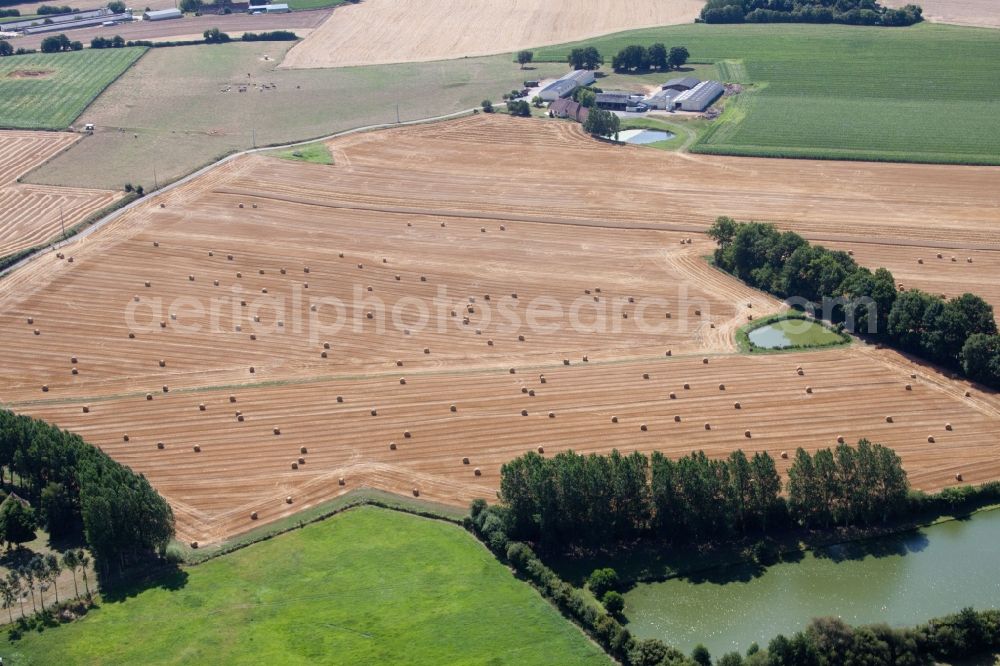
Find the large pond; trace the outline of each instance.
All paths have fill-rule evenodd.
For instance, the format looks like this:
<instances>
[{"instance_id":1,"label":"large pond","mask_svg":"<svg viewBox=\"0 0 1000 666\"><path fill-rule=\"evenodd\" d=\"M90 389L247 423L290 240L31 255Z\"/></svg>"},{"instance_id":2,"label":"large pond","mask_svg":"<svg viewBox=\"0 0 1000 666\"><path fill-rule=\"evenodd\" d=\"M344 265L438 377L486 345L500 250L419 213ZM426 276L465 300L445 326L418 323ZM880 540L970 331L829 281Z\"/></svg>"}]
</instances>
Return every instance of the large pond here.
<instances>
[{"instance_id":1,"label":"large pond","mask_svg":"<svg viewBox=\"0 0 1000 666\"><path fill-rule=\"evenodd\" d=\"M790 347L823 345L834 344L841 341L841 337L835 332L823 325L814 321L805 319L785 319L750 330L747 337L755 346L765 349L778 349Z\"/></svg>"},{"instance_id":2,"label":"large pond","mask_svg":"<svg viewBox=\"0 0 1000 666\"><path fill-rule=\"evenodd\" d=\"M808 554L799 562L777 564L761 572L747 567L730 567L703 573L700 579L673 579L657 583L639 585L625 595L629 631L640 638L656 637L687 652L700 642L716 657L733 650L744 652L753 641L763 646L779 633L788 635L804 627L813 617L836 616L851 624L885 622L895 626L911 626L971 605L979 609L1000 607L1000 510L993 510L964 521L952 521L891 538L834 547Z\"/></svg>"},{"instance_id":3,"label":"large pond","mask_svg":"<svg viewBox=\"0 0 1000 666\"><path fill-rule=\"evenodd\" d=\"M649 144L672 139L677 135L670 132L659 130L634 129L630 130L623 130L619 132L619 140L631 144Z\"/></svg>"}]
</instances>

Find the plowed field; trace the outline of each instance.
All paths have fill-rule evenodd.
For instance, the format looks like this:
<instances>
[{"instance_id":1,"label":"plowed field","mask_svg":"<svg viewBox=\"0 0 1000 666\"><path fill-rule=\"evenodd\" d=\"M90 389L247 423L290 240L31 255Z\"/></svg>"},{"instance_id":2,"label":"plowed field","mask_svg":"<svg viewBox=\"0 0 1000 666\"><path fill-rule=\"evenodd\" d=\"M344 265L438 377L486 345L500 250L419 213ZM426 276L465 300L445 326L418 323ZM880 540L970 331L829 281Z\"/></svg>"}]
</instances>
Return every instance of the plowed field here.
<instances>
[{"instance_id":1,"label":"plowed field","mask_svg":"<svg viewBox=\"0 0 1000 666\"><path fill-rule=\"evenodd\" d=\"M749 357L734 354L730 333L749 318L777 310L780 304L718 273L703 260L712 244L698 233L718 214L774 220L854 249L861 259L908 265L910 243L963 248L960 262L924 254L929 280L943 289L966 289L972 268L996 276L990 224L998 221L990 194L999 170L687 157L593 142L571 124L482 116L454 122L345 137L330 142L335 165L312 165L260 156L239 158L146 203L65 250L64 261L48 255L0 282L1 399L14 408L70 428L149 477L176 509L180 537L210 543L250 528L252 510L263 523L364 485L456 504L496 494L501 463L528 450L662 450L676 456L698 448L719 456L736 447L774 453L866 437L897 448L915 486L931 491L953 483L959 472L967 483L1000 477L1000 400L887 351L860 346L819 352Z\"/></svg>"}]
</instances>

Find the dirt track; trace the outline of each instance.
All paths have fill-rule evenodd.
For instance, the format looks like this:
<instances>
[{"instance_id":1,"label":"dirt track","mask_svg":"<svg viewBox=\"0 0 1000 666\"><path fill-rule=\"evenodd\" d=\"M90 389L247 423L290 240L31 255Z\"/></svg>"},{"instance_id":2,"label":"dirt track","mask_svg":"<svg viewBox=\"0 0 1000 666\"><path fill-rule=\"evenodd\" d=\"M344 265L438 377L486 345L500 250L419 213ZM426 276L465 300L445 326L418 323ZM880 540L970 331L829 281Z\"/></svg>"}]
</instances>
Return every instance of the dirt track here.
<instances>
[{"instance_id":1,"label":"dirt track","mask_svg":"<svg viewBox=\"0 0 1000 666\"><path fill-rule=\"evenodd\" d=\"M19 184L17 179L76 142L80 137L72 133L12 131L0 131L0 257L10 254L46 241L58 234L62 223L68 228L77 223L93 212L114 202L121 194L109 191Z\"/></svg>"},{"instance_id":2,"label":"dirt track","mask_svg":"<svg viewBox=\"0 0 1000 666\"><path fill-rule=\"evenodd\" d=\"M299 68L334 67L429 61L499 54L527 48L573 41L631 29L693 22L704 3L699 0L512 0L501 3L490 0L436 0L430 3L413 0L366 0L360 4L340 6L325 24L289 52L282 66Z\"/></svg>"},{"instance_id":3,"label":"dirt track","mask_svg":"<svg viewBox=\"0 0 1000 666\"><path fill-rule=\"evenodd\" d=\"M851 238L859 259L886 257L904 264L911 249L890 244L909 238L986 247L994 242L996 169L694 158L592 142L573 124L481 116L454 122L344 137L331 143L335 166L307 165L258 156L240 158L136 209L64 251L73 263L46 256L0 282L1 400L75 431L148 476L176 508L180 537L208 543L249 528L251 510L264 522L365 484L457 504L495 494L501 463L527 450L661 449L675 455L699 448L718 456L737 446L773 452L866 436L897 448L916 486L929 490L951 484L959 471L969 483L1000 477L1000 400L886 351L864 348L752 358L732 354L731 329L778 306L706 265L711 244L698 233L718 214L777 219L806 232ZM502 308L521 314L540 296L605 314L606 330L574 330L568 316L545 319L562 324L556 332L507 327ZM442 330L419 327L413 300L396 328L390 306L416 297L434 312L440 287L447 287ZM950 289L968 288L970 265L925 259L928 273ZM312 316L329 326L335 316L322 297L340 298L348 325L337 333L308 325ZM194 305L222 297L216 331ZM984 248L973 266L995 280L994 254ZM132 306L143 326L131 340L125 313ZM375 298L387 304L384 333L375 330L383 318Z\"/></svg>"}]
</instances>

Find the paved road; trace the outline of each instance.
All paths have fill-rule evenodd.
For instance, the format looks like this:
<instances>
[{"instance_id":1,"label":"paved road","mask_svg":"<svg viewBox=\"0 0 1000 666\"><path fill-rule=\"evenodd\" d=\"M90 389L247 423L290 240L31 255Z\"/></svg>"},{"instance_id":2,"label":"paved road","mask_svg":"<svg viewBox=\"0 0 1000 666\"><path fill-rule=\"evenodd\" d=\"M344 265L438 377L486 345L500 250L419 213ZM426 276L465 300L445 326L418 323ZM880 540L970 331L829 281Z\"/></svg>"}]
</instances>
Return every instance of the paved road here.
<instances>
[{"instance_id":1,"label":"paved road","mask_svg":"<svg viewBox=\"0 0 1000 666\"><path fill-rule=\"evenodd\" d=\"M91 39L97 36L110 37L118 35L127 40L150 40L201 34L206 30L217 27L224 32L258 32L302 28L315 28L322 24L329 15L330 9L293 12L282 14L252 16L247 14L189 16L179 19L160 21L141 21L109 27L98 26L64 31L68 38L82 42L88 47ZM42 40L53 33L44 33L16 38L9 40L15 48L39 48Z\"/></svg>"}]
</instances>

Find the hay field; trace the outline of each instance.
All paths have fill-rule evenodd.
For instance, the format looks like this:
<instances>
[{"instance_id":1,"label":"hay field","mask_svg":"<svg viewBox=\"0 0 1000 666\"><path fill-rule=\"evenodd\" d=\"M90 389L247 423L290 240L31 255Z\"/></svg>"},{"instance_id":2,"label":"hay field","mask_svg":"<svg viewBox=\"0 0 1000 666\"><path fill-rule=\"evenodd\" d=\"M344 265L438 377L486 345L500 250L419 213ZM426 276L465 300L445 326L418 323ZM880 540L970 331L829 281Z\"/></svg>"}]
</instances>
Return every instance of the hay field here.
<instances>
[{"instance_id":1,"label":"hay field","mask_svg":"<svg viewBox=\"0 0 1000 666\"><path fill-rule=\"evenodd\" d=\"M886 351L861 347L756 357L734 354L732 329L779 306L773 299L748 289L704 263L712 244L699 234L718 214L774 219L814 236L826 234L861 248L914 238L991 250L996 213L989 194L998 170L956 167L950 180L939 167L793 162L688 156L595 143L570 123L481 116L452 122L344 137L329 143L334 165L316 165L258 156L237 159L135 209L66 251L66 261L49 255L0 282L1 399L15 409L70 428L147 476L174 506L181 538L211 543L364 485L459 505L474 497L494 497L501 463L527 450L663 450L677 456L699 447L718 456L737 446L779 452L866 436L897 448L916 486L930 491L952 483L957 472L969 483L999 477L1000 400ZM565 308L556 331L509 327L505 309L527 322L528 304L545 295ZM604 306L605 329L575 329L566 313L574 302L588 307L585 324ZM420 328L413 299L442 312L443 328ZM326 297L343 301L342 330L331 329L336 313ZM129 339L128 309L136 308L137 337ZM594 166L559 178L567 163ZM212 298L220 298L216 328L210 328ZM395 326L392 304L409 303Z\"/></svg>"},{"instance_id":2,"label":"hay field","mask_svg":"<svg viewBox=\"0 0 1000 666\"><path fill-rule=\"evenodd\" d=\"M68 133L11 131L0 131L0 258L44 242L57 235L63 221L68 229L93 212L110 204L120 197L120 193L98 190L18 184L18 178L73 145L81 137Z\"/></svg>"},{"instance_id":3,"label":"hay field","mask_svg":"<svg viewBox=\"0 0 1000 666\"><path fill-rule=\"evenodd\" d=\"M432 3L409 0L366 0L362 3L338 7L326 23L288 53L281 66L295 68L318 68L429 61L490 55L591 37L632 29L692 22L704 4L698 0L512 0L499 3L492 0L436 0Z\"/></svg>"},{"instance_id":4,"label":"hay field","mask_svg":"<svg viewBox=\"0 0 1000 666\"><path fill-rule=\"evenodd\" d=\"M922 0L919 4L923 10L923 16L927 21L942 23L947 23L965 26L974 26L992 28L1000 28L1000 6L993 0ZM885 0L882 4L889 7L901 7L908 4L908 0Z\"/></svg>"}]
</instances>

